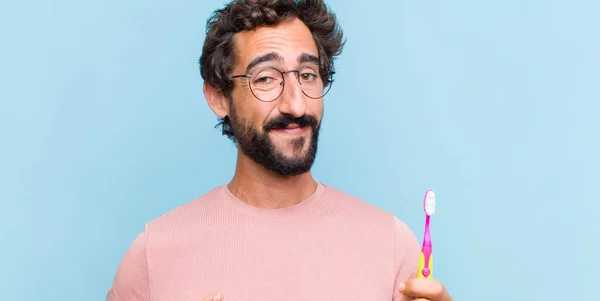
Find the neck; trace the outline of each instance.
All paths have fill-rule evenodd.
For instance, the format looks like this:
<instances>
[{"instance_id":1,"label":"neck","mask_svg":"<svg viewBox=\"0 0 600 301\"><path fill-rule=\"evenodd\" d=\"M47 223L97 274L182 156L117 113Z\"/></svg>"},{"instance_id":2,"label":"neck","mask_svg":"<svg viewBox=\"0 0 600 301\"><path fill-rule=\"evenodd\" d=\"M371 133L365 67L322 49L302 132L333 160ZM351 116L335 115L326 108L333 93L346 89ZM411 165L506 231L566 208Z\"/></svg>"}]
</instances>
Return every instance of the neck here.
<instances>
[{"instance_id":1,"label":"neck","mask_svg":"<svg viewBox=\"0 0 600 301\"><path fill-rule=\"evenodd\" d=\"M238 156L235 173L232 179L228 185L228 188L235 197L244 202L252 206L260 208L273 209L289 207L297 204L310 197L315 191L318 183L314 180L310 171L300 175L294 176L282 176L274 173L257 164L253 161L238 151Z\"/></svg>"}]
</instances>

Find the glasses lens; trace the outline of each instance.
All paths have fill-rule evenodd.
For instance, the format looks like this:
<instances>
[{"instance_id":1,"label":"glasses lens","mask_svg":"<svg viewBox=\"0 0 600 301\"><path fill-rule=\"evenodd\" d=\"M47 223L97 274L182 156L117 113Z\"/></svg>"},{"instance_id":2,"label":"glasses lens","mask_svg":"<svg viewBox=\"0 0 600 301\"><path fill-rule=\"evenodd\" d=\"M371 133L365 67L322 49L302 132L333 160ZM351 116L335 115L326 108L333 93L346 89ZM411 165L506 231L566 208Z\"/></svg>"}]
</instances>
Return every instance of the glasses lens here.
<instances>
[{"instance_id":1,"label":"glasses lens","mask_svg":"<svg viewBox=\"0 0 600 301\"><path fill-rule=\"evenodd\" d=\"M251 75L250 80L251 91L259 100L267 102L273 101L278 98L282 91L283 85L283 78L281 72L273 68L262 68L257 70Z\"/></svg>"},{"instance_id":2,"label":"glasses lens","mask_svg":"<svg viewBox=\"0 0 600 301\"><path fill-rule=\"evenodd\" d=\"M300 70L298 75L298 79L301 85L303 91L305 95L311 98L321 98L324 94L324 86L323 81L320 75L318 66L308 66L310 67L305 67Z\"/></svg>"}]
</instances>

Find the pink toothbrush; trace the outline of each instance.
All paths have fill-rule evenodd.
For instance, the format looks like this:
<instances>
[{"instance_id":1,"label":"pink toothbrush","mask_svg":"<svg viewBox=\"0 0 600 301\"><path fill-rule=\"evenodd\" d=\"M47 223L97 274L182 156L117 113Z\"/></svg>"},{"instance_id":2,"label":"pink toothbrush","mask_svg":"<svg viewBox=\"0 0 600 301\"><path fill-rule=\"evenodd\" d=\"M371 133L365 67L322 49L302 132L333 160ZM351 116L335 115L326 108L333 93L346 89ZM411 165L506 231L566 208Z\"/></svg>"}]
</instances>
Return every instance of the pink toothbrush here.
<instances>
[{"instance_id":1,"label":"pink toothbrush","mask_svg":"<svg viewBox=\"0 0 600 301\"><path fill-rule=\"evenodd\" d=\"M424 210L426 214L425 232L424 234L421 253L420 258L419 268L417 277L422 278L430 278L432 274L433 264L432 247L430 233L430 217L435 211L435 192L431 189L427 189L424 199Z\"/></svg>"}]
</instances>

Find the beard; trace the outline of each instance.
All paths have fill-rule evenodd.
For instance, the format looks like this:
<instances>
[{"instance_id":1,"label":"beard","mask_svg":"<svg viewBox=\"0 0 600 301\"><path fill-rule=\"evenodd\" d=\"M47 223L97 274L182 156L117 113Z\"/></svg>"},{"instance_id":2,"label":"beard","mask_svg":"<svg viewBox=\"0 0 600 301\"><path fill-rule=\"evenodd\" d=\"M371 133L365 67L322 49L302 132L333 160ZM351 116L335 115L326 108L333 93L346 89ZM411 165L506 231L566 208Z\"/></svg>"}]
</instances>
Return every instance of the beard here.
<instances>
[{"instance_id":1,"label":"beard","mask_svg":"<svg viewBox=\"0 0 600 301\"><path fill-rule=\"evenodd\" d=\"M255 125L243 119L236 115L235 109L232 105L229 119L232 132L236 142L241 151L253 161L267 169L281 176L293 176L303 174L311 169L316 157L320 127L319 121L313 115L304 115L298 118L288 115L282 115L269 121L264 126L260 132ZM286 128L290 124L297 124L302 127L310 126L311 130L310 138L300 137L292 141L293 153L293 157L287 157L277 149L269 136L271 130ZM307 143L310 145L303 155L302 151Z\"/></svg>"}]
</instances>

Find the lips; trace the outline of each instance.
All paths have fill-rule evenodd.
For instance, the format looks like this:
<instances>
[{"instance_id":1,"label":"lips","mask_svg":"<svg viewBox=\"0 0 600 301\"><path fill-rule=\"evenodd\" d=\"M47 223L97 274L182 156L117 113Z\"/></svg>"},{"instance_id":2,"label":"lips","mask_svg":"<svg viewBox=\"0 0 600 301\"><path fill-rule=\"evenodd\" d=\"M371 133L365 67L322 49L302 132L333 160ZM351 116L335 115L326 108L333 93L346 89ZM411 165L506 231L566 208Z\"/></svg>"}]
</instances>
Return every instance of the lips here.
<instances>
[{"instance_id":1,"label":"lips","mask_svg":"<svg viewBox=\"0 0 600 301\"><path fill-rule=\"evenodd\" d=\"M286 135L298 136L303 135L307 132L309 127L300 125L300 124L295 123L293 124L289 124L285 126L273 128L272 130L276 133Z\"/></svg>"},{"instance_id":2,"label":"lips","mask_svg":"<svg viewBox=\"0 0 600 301\"><path fill-rule=\"evenodd\" d=\"M290 123L292 124L284 125L277 125L272 127L271 129L274 130L290 130L304 128L304 126L296 123Z\"/></svg>"},{"instance_id":3,"label":"lips","mask_svg":"<svg viewBox=\"0 0 600 301\"><path fill-rule=\"evenodd\" d=\"M294 129L302 127L298 124L293 123L295 124L290 124L285 127L285 129Z\"/></svg>"}]
</instances>

